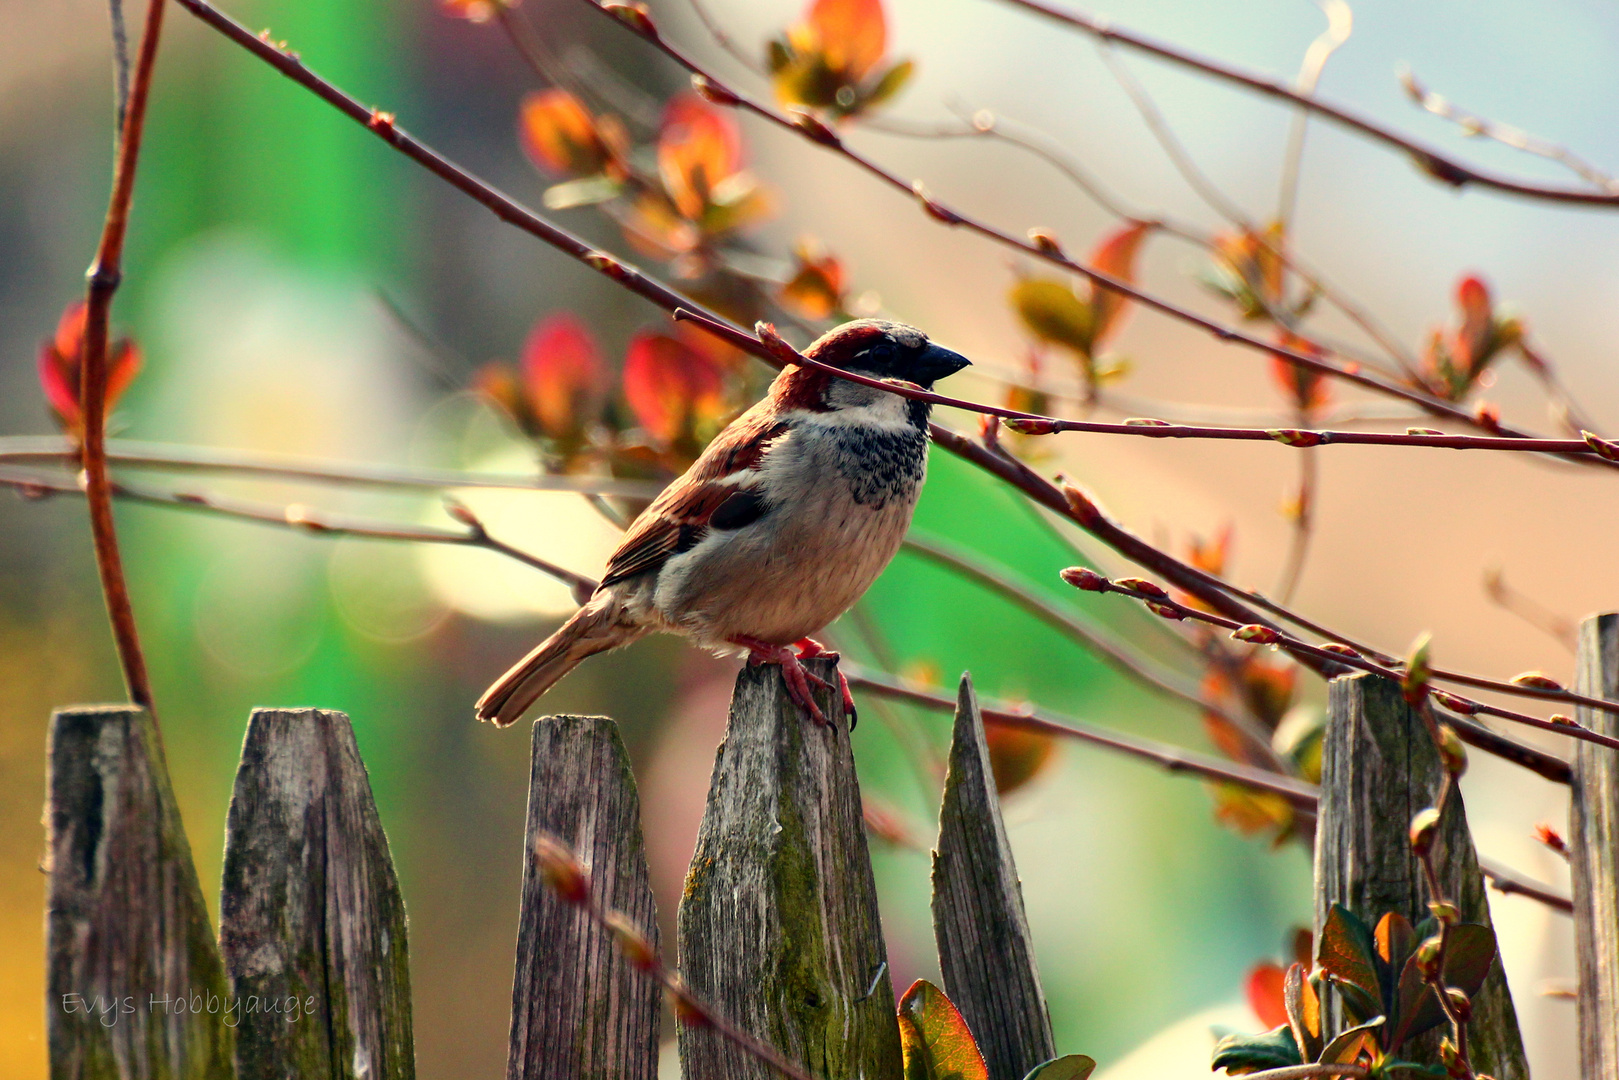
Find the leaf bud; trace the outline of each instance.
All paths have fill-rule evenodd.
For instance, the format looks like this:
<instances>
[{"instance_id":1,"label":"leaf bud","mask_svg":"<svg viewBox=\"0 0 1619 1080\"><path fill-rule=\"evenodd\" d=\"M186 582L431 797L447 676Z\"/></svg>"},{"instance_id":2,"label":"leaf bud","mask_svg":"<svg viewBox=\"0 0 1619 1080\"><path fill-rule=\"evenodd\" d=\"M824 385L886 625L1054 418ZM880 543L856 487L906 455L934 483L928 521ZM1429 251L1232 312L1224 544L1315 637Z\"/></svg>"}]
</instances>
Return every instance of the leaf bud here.
<instances>
[{"instance_id":1,"label":"leaf bud","mask_svg":"<svg viewBox=\"0 0 1619 1080\"><path fill-rule=\"evenodd\" d=\"M1454 926L1460 921L1460 912L1456 904L1443 900L1433 901L1428 904L1429 909L1434 918L1442 924Z\"/></svg>"},{"instance_id":2,"label":"leaf bud","mask_svg":"<svg viewBox=\"0 0 1619 1080\"><path fill-rule=\"evenodd\" d=\"M1558 714L1554 713L1549 718L1550 723L1561 726L1580 727L1574 719L1564 714Z\"/></svg>"},{"instance_id":3,"label":"leaf bud","mask_svg":"<svg viewBox=\"0 0 1619 1080\"><path fill-rule=\"evenodd\" d=\"M1471 1018L1472 1010L1471 1001L1467 994L1458 987L1446 987L1444 991L1452 1010L1460 1022L1466 1024Z\"/></svg>"},{"instance_id":4,"label":"leaf bud","mask_svg":"<svg viewBox=\"0 0 1619 1080\"><path fill-rule=\"evenodd\" d=\"M1437 808L1429 807L1418 812L1412 819L1409 835L1412 851L1419 856L1426 856L1431 849L1440 821L1440 813Z\"/></svg>"},{"instance_id":5,"label":"leaf bud","mask_svg":"<svg viewBox=\"0 0 1619 1080\"><path fill-rule=\"evenodd\" d=\"M818 144L833 147L839 147L843 144L839 135L830 127L809 111L799 108L788 109L788 114L792 124Z\"/></svg>"},{"instance_id":6,"label":"leaf bud","mask_svg":"<svg viewBox=\"0 0 1619 1080\"><path fill-rule=\"evenodd\" d=\"M1466 749L1454 727L1445 723L1441 723L1437 725L1438 731L1438 750L1446 771L1453 777L1459 778L1466 772L1468 761Z\"/></svg>"},{"instance_id":7,"label":"leaf bud","mask_svg":"<svg viewBox=\"0 0 1619 1080\"><path fill-rule=\"evenodd\" d=\"M1069 585L1085 591L1100 592L1108 591L1109 582L1106 577L1088 568L1075 566L1064 569L1059 573L1062 580Z\"/></svg>"},{"instance_id":8,"label":"leaf bud","mask_svg":"<svg viewBox=\"0 0 1619 1080\"><path fill-rule=\"evenodd\" d=\"M1433 689L1430 693L1434 701L1450 711L1460 714L1469 716L1476 715L1481 707L1478 703L1443 690Z\"/></svg>"},{"instance_id":9,"label":"leaf bud","mask_svg":"<svg viewBox=\"0 0 1619 1080\"><path fill-rule=\"evenodd\" d=\"M603 920L612 933L619 948L628 962L638 970L647 971L655 969L659 963L657 951L628 915L618 910L607 911Z\"/></svg>"},{"instance_id":10,"label":"leaf bud","mask_svg":"<svg viewBox=\"0 0 1619 1080\"><path fill-rule=\"evenodd\" d=\"M1425 633L1416 640L1406 663L1406 670L1402 677L1402 691L1407 702L1413 705L1419 704L1427 695L1432 674L1429 660L1431 641L1431 636Z\"/></svg>"},{"instance_id":11,"label":"leaf bud","mask_svg":"<svg viewBox=\"0 0 1619 1080\"><path fill-rule=\"evenodd\" d=\"M1010 430L1023 435L1047 435L1052 434L1059 430L1057 422L1050 419L1019 417L1009 417L1004 419L1005 426Z\"/></svg>"},{"instance_id":12,"label":"leaf bud","mask_svg":"<svg viewBox=\"0 0 1619 1080\"><path fill-rule=\"evenodd\" d=\"M1273 628L1257 624L1251 624L1242 626L1231 632L1232 639L1254 644L1269 645L1278 643L1282 638L1281 633Z\"/></svg>"},{"instance_id":13,"label":"leaf bud","mask_svg":"<svg viewBox=\"0 0 1619 1080\"><path fill-rule=\"evenodd\" d=\"M741 100L736 94L706 76L698 74L691 77L691 82L694 92L705 101L720 107L734 107L740 104Z\"/></svg>"},{"instance_id":14,"label":"leaf bud","mask_svg":"<svg viewBox=\"0 0 1619 1080\"><path fill-rule=\"evenodd\" d=\"M1168 422L1160 419L1141 417L1132 417L1125 419L1122 423L1127 426L1162 427L1166 427L1171 426Z\"/></svg>"},{"instance_id":15,"label":"leaf bud","mask_svg":"<svg viewBox=\"0 0 1619 1080\"><path fill-rule=\"evenodd\" d=\"M920 179L914 182L912 186L913 193L921 204L925 212L936 220L947 225L956 225L962 222L961 217L949 208L933 199Z\"/></svg>"},{"instance_id":16,"label":"leaf bud","mask_svg":"<svg viewBox=\"0 0 1619 1080\"><path fill-rule=\"evenodd\" d=\"M1436 429L1420 427L1410 427L1406 429L1405 434L1409 436L1441 436L1446 433Z\"/></svg>"},{"instance_id":17,"label":"leaf bud","mask_svg":"<svg viewBox=\"0 0 1619 1080\"><path fill-rule=\"evenodd\" d=\"M666 987L672 1011L679 1022L684 1026L690 1028L705 1028L711 1026L712 1022L709 1016L681 981L676 980Z\"/></svg>"},{"instance_id":18,"label":"leaf bud","mask_svg":"<svg viewBox=\"0 0 1619 1080\"><path fill-rule=\"evenodd\" d=\"M642 3L607 3L602 5L604 10L629 26L638 33L649 38L656 39L658 34L647 7Z\"/></svg>"},{"instance_id":19,"label":"leaf bud","mask_svg":"<svg viewBox=\"0 0 1619 1080\"><path fill-rule=\"evenodd\" d=\"M1580 435L1598 456L1611 461L1619 461L1619 443L1604 439L1589 431L1581 430Z\"/></svg>"},{"instance_id":20,"label":"leaf bud","mask_svg":"<svg viewBox=\"0 0 1619 1080\"><path fill-rule=\"evenodd\" d=\"M576 905L583 905L589 901L590 885L588 873L569 848L554 836L542 833L534 840L532 848L538 870L545 884L565 902Z\"/></svg>"},{"instance_id":21,"label":"leaf bud","mask_svg":"<svg viewBox=\"0 0 1619 1080\"><path fill-rule=\"evenodd\" d=\"M1556 691L1562 691L1566 688L1560 683L1541 672L1535 671L1527 671L1512 677L1510 681L1513 685L1526 688Z\"/></svg>"},{"instance_id":22,"label":"leaf bud","mask_svg":"<svg viewBox=\"0 0 1619 1080\"><path fill-rule=\"evenodd\" d=\"M1145 605L1149 611L1161 617L1176 621L1184 620L1186 616L1185 612L1177 606L1172 604L1157 603L1148 601Z\"/></svg>"},{"instance_id":23,"label":"leaf bud","mask_svg":"<svg viewBox=\"0 0 1619 1080\"><path fill-rule=\"evenodd\" d=\"M1326 435L1320 432L1297 429L1272 429L1267 431L1269 437L1286 445L1301 448L1305 448L1317 446L1328 441Z\"/></svg>"},{"instance_id":24,"label":"leaf bud","mask_svg":"<svg viewBox=\"0 0 1619 1080\"><path fill-rule=\"evenodd\" d=\"M1043 254L1059 257L1065 257L1060 244L1053 233L1043 228L1036 227L1028 230L1028 237L1031 243Z\"/></svg>"},{"instance_id":25,"label":"leaf bud","mask_svg":"<svg viewBox=\"0 0 1619 1080\"><path fill-rule=\"evenodd\" d=\"M1362 654L1351 646L1336 642L1330 642L1320 645L1321 650L1337 655L1353 658L1361 658Z\"/></svg>"},{"instance_id":26,"label":"leaf bud","mask_svg":"<svg viewBox=\"0 0 1619 1080\"><path fill-rule=\"evenodd\" d=\"M1115 584L1120 587L1159 600L1168 599L1168 592L1155 583L1139 577L1124 577L1116 580Z\"/></svg>"},{"instance_id":27,"label":"leaf bud","mask_svg":"<svg viewBox=\"0 0 1619 1080\"><path fill-rule=\"evenodd\" d=\"M1070 483L1064 483L1061 489L1074 519L1083 526L1090 527L1102 520L1104 515L1089 494L1083 489Z\"/></svg>"},{"instance_id":28,"label":"leaf bud","mask_svg":"<svg viewBox=\"0 0 1619 1080\"><path fill-rule=\"evenodd\" d=\"M1433 981L1438 977L1439 971L1438 967L1442 940L1441 936L1436 934L1422 941L1417 947L1414 954L1417 966L1426 980Z\"/></svg>"}]
</instances>

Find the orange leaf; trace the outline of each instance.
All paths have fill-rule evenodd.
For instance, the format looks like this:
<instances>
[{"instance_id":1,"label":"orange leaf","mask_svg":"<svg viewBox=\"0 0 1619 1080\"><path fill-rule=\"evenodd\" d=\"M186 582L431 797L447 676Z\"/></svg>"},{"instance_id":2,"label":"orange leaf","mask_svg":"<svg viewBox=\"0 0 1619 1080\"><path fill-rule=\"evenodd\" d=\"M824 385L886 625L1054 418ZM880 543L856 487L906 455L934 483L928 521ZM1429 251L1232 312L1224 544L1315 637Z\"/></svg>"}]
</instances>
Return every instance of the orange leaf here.
<instances>
[{"instance_id":1,"label":"orange leaf","mask_svg":"<svg viewBox=\"0 0 1619 1080\"><path fill-rule=\"evenodd\" d=\"M721 369L712 359L679 339L645 331L635 336L626 355L623 374L625 398L640 424L655 439L667 444L694 435L700 423L717 421L724 410L724 387Z\"/></svg>"},{"instance_id":2,"label":"orange leaf","mask_svg":"<svg viewBox=\"0 0 1619 1080\"><path fill-rule=\"evenodd\" d=\"M887 48L885 15L881 0L814 0L806 14L805 23L812 32L827 68L853 82L859 82L881 61Z\"/></svg>"},{"instance_id":3,"label":"orange leaf","mask_svg":"<svg viewBox=\"0 0 1619 1080\"><path fill-rule=\"evenodd\" d=\"M823 319L842 309L846 285L844 268L840 260L827 252L812 240L804 239L794 249L794 274L781 288L781 299L804 317L814 320Z\"/></svg>"},{"instance_id":4,"label":"orange leaf","mask_svg":"<svg viewBox=\"0 0 1619 1080\"><path fill-rule=\"evenodd\" d=\"M1053 759L1056 748L1055 736L1046 733L989 722L985 728L985 737L993 774L998 791L1004 797L1030 783Z\"/></svg>"},{"instance_id":5,"label":"orange leaf","mask_svg":"<svg viewBox=\"0 0 1619 1080\"><path fill-rule=\"evenodd\" d=\"M82 434L82 415L80 406L83 340L87 319L86 304L76 300L64 310L52 339L42 343L38 357L38 373L45 398L63 428L74 435ZM106 409L109 413L141 368L142 358L139 349L129 339L120 339L107 344L107 361Z\"/></svg>"},{"instance_id":6,"label":"orange leaf","mask_svg":"<svg viewBox=\"0 0 1619 1080\"><path fill-rule=\"evenodd\" d=\"M1284 357L1272 355L1272 374L1294 406L1306 415L1324 407L1330 398L1325 376ZM1278 333L1278 344L1293 351L1321 359L1325 354L1316 344L1285 330Z\"/></svg>"},{"instance_id":7,"label":"orange leaf","mask_svg":"<svg viewBox=\"0 0 1619 1080\"><path fill-rule=\"evenodd\" d=\"M676 208L689 220L699 220L711 203L714 188L740 170L743 163L741 136L734 119L710 106L694 94L678 95L665 109L657 149L658 170L665 189Z\"/></svg>"},{"instance_id":8,"label":"orange leaf","mask_svg":"<svg viewBox=\"0 0 1619 1080\"><path fill-rule=\"evenodd\" d=\"M536 324L525 342L521 360L522 382L528 405L541 432L555 439L574 437L599 416L608 394L608 374L594 342L585 326L571 314L556 314Z\"/></svg>"},{"instance_id":9,"label":"orange leaf","mask_svg":"<svg viewBox=\"0 0 1619 1080\"><path fill-rule=\"evenodd\" d=\"M906 992L898 1005L898 1017L903 1057L904 1080L988 1080L987 1069L966 1022L944 992L926 980L918 980Z\"/></svg>"},{"instance_id":10,"label":"orange leaf","mask_svg":"<svg viewBox=\"0 0 1619 1080\"><path fill-rule=\"evenodd\" d=\"M1090 263L1094 268L1130 284L1135 282L1135 258L1141 242L1157 224L1152 222L1133 221L1106 236L1090 255ZM1128 298L1122 294L1092 283L1092 313L1091 350L1094 354L1118 328L1128 307Z\"/></svg>"},{"instance_id":11,"label":"orange leaf","mask_svg":"<svg viewBox=\"0 0 1619 1080\"><path fill-rule=\"evenodd\" d=\"M578 99L565 90L554 88L528 94L523 100L520 110L519 131L523 147L535 164L544 171L558 178L591 176L610 171L618 171L619 155L608 137L612 130L612 125L601 126Z\"/></svg>"},{"instance_id":12,"label":"orange leaf","mask_svg":"<svg viewBox=\"0 0 1619 1080\"><path fill-rule=\"evenodd\" d=\"M1260 1020L1262 1029L1268 1030L1289 1022L1285 1006L1283 987L1285 972L1283 968L1272 962L1266 961L1258 964L1249 973L1246 984L1246 992L1249 1005Z\"/></svg>"}]
</instances>

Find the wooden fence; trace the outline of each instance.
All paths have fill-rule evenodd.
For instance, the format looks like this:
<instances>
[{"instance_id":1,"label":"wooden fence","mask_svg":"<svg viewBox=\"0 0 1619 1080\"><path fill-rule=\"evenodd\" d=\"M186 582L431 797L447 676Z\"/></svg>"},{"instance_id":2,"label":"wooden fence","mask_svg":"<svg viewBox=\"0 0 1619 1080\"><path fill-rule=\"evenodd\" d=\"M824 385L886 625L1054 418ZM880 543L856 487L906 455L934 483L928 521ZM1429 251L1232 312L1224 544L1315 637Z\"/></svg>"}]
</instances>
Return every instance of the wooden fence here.
<instances>
[{"instance_id":1,"label":"wooden fence","mask_svg":"<svg viewBox=\"0 0 1619 1080\"><path fill-rule=\"evenodd\" d=\"M407 919L381 824L347 716L322 710L256 710L251 717L229 810L218 938L211 930L152 720L139 709L108 707L61 710L53 718L49 748L47 1010L52 1078L337 1078L405 1080L414 1076ZM678 918L678 953L685 982L718 1012L824 1080L901 1077L901 1050L850 742L836 694L822 697L832 728L805 723L772 666L741 671ZM595 895L657 942L634 780L614 722L604 718L561 716L535 722L507 1078L511 1080L652 1080L657 1075L661 987L624 961L602 926L546 889L533 840L560 837L588 866ZM933 864L933 918L944 987L979 1040L991 1080L1018 1080L1057 1054L973 688L962 678ZM1370 922L1392 910L1418 921L1429 902L1407 833L1414 812L1432 803L1442 772L1430 738L1395 687L1366 675L1332 684L1316 845L1317 931L1336 902ZM1611 750L1576 743L1572 828L1583 1078L1619 1080L1619 770ZM1473 1067L1500 1080L1528 1077L1511 998L1497 964L1473 1001ZM1488 904L1459 797L1448 805L1436 846L1446 888L1467 921L1488 924ZM679 1059L691 1080L770 1078L774 1070L703 1025L680 1026ZM1619 618L1604 615L1585 624L1580 656L1580 689L1611 698L1619 691ZM1590 710L1582 722L1619 735L1619 716ZM1402 1056L1436 1061L1437 1035ZM1342 1022L1330 993L1324 1001L1328 1035ZM830 677L830 660L809 663Z\"/></svg>"}]
</instances>

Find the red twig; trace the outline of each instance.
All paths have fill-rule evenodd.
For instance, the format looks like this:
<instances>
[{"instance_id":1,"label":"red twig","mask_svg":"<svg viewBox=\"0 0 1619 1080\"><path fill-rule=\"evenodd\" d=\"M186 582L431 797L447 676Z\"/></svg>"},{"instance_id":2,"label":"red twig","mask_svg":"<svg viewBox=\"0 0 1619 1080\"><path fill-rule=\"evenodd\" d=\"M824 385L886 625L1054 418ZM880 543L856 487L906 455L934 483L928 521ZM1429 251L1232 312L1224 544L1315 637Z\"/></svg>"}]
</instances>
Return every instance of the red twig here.
<instances>
[{"instance_id":1,"label":"red twig","mask_svg":"<svg viewBox=\"0 0 1619 1080\"><path fill-rule=\"evenodd\" d=\"M99 576L127 691L135 704L151 710L153 697L123 568L112 509L112 494L105 447L108 339L111 303L121 279L122 257L165 5L164 0L148 0L143 32L116 152L111 194L96 255L88 275L86 314L82 343L81 406L83 437L81 452L83 479Z\"/></svg>"},{"instance_id":2,"label":"red twig","mask_svg":"<svg viewBox=\"0 0 1619 1080\"><path fill-rule=\"evenodd\" d=\"M1314 96L1298 93L1281 80L1251 73L1134 32L1115 27L1111 22L1071 10L1060 9L1038 0L1004 0L1010 4L1077 29L1104 42L1116 43L1277 99L1293 103L1350 130L1410 155L1419 167L1438 180L1457 188L1472 184L1520 196L1577 205L1605 207L1619 206L1619 195L1529 183L1474 168L1418 142Z\"/></svg>"},{"instance_id":3,"label":"red twig","mask_svg":"<svg viewBox=\"0 0 1619 1080\"><path fill-rule=\"evenodd\" d=\"M813 1073L785 1057L780 1051L740 1028L735 1022L723 1016L688 987L678 974L667 967L642 931L624 913L605 907L594 893L589 874L570 847L553 834L541 831L531 840L531 850L542 877L558 898L584 913L597 927L609 934L630 966L661 984L671 999L678 1020L684 1024L710 1027L746 1053L794 1080L817 1080Z\"/></svg>"},{"instance_id":4,"label":"red twig","mask_svg":"<svg viewBox=\"0 0 1619 1080\"><path fill-rule=\"evenodd\" d=\"M1087 569L1075 567L1063 572L1064 579L1083 590L1123 595L1145 603L1156 615L1177 620L1192 619L1232 631L1235 639L1258 645L1272 645L1299 659L1310 658L1320 661L1335 661L1398 683L1405 682L1406 672L1373 661L1352 650L1341 651L1314 645L1264 625L1245 626L1236 620L1202 611L1177 602L1158 586L1138 579L1126 579L1116 582ZM1619 739L1586 728L1573 722L1554 722L1441 692L1443 696L1440 701L1447 709L1467 715L1482 713L1619 750ZM1612 709L1616 703L1605 703Z\"/></svg>"}]
</instances>

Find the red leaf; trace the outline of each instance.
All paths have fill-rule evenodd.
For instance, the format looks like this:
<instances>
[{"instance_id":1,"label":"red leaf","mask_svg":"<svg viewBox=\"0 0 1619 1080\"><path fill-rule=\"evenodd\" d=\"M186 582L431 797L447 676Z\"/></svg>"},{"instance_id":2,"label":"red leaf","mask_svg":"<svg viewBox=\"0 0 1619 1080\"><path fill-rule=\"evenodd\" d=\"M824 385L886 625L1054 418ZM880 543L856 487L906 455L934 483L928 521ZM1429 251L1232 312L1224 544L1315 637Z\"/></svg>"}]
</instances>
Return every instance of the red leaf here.
<instances>
[{"instance_id":1,"label":"red leaf","mask_svg":"<svg viewBox=\"0 0 1619 1080\"><path fill-rule=\"evenodd\" d=\"M82 415L80 405L83 339L87 317L84 301L75 301L65 309L52 339L42 343L38 359L38 373L46 400L63 428L74 435L82 434ZM138 373L142 360L139 349L128 338L108 342L106 409L110 411Z\"/></svg>"},{"instance_id":2,"label":"red leaf","mask_svg":"<svg viewBox=\"0 0 1619 1080\"><path fill-rule=\"evenodd\" d=\"M1249 973L1246 984L1246 992L1249 1005L1260 1020L1262 1029L1268 1030L1289 1022L1285 1006L1283 987L1285 972L1283 968L1272 962L1266 961L1258 964Z\"/></svg>"},{"instance_id":3,"label":"red leaf","mask_svg":"<svg viewBox=\"0 0 1619 1080\"><path fill-rule=\"evenodd\" d=\"M440 8L447 16L464 19L474 23L484 23L494 16L499 0L440 0Z\"/></svg>"},{"instance_id":4,"label":"red leaf","mask_svg":"<svg viewBox=\"0 0 1619 1080\"><path fill-rule=\"evenodd\" d=\"M1090 263L1094 268L1130 284L1135 283L1135 260L1137 251L1143 239L1157 224L1152 222L1132 221L1103 238L1090 257ZM1100 350L1105 342L1119 327L1128 308L1128 299L1124 294L1092 284L1091 350L1093 355Z\"/></svg>"},{"instance_id":5,"label":"red leaf","mask_svg":"<svg viewBox=\"0 0 1619 1080\"><path fill-rule=\"evenodd\" d=\"M722 371L714 359L677 338L643 331L632 340L626 355L623 374L625 398L640 424L654 439L667 444L694 435L701 422L717 420L725 408Z\"/></svg>"},{"instance_id":6,"label":"red leaf","mask_svg":"<svg viewBox=\"0 0 1619 1080\"><path fill-rule=\"evenodd\" d=\"M537 425L543 433L559 440L576 435L599 416L609 393L609 376L594 342L585 326L571 314L556 314L536 324L525 343L521 361L523 389Z\"/></svg>"}]
</instances>

